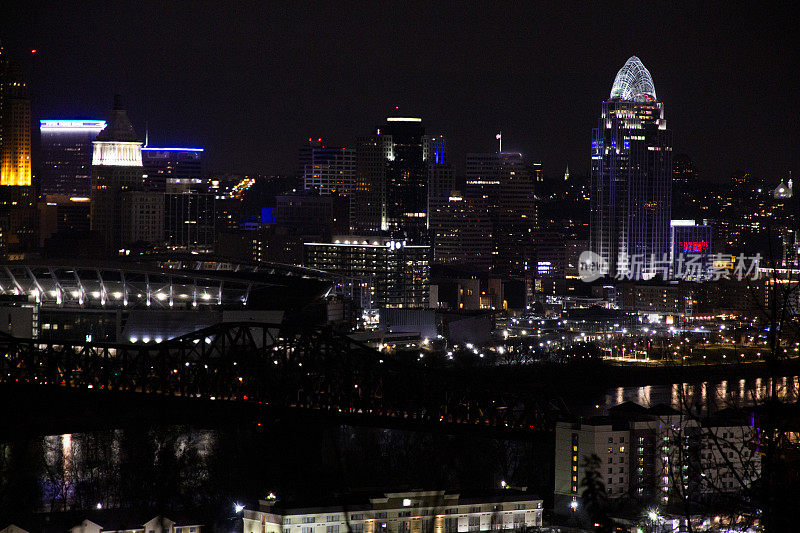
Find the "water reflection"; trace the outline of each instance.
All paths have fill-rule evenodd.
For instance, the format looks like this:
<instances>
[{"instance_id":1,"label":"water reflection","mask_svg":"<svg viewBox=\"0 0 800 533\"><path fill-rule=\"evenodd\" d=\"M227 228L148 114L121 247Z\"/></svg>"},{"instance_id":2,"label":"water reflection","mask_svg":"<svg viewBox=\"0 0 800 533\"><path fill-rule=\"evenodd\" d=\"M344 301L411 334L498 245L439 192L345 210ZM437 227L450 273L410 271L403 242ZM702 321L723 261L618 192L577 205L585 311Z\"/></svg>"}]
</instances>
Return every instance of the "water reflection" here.
<instances>
[{"instance_id":1,"label":"water reflection","mask_svg":"<svg viewBox=\"0 0 800 533\"><path fill-rule=\"evenodd\" d=\"M800 376L792 376L775 379L763 378L740 379L733 381L729 380L675 383L670 385L651 385L632 387L617 387L606 391L601 405L606 408L630 401L646 406L665 404L677 409L683 406L694 406L706 410L716 410L728 407L746 407L754 405L773 394L778 400L790 402L797 401L800 396Z\"/></svg>"}]
</instances>

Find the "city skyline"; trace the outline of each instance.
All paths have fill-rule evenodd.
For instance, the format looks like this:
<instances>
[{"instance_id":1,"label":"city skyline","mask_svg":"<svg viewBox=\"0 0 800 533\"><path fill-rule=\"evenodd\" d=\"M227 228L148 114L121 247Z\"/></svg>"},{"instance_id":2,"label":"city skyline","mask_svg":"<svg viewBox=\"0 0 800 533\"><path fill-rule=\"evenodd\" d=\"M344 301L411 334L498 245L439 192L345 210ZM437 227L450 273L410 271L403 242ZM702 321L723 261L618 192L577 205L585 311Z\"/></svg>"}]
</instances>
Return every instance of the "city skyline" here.
<instances>
[{"instance_id":1,"label":"city skyline","mask_svg":"<svg viewBox=\"0 0 800 533\"><path fill-rule=\"evenodd\" d=\"M574 175L589 175L586 125L593 123L597 105L608 95L607 81L629 55L639 55L659 82L659 97L669 108L676 153L688 152L703 178L722 179L743 171L772 182L797 168L797 104L783 88L796 85L791 65L797 48L789 43L788 23L767 11L752 13L736 7L707 21L708 8L678 11L656 6L608 13L599 7L475 10L425 6L415 14L374 6L306 9L244 5L233 13L175 3L159 8L157 18L148 20L143 9L130 4L76 6L68 11L23 6L2 37L6 52L25 63L30 84L33 118L103 118L114 93L125 95L132 121L141 134L147 128L155 145L206 146L209 171L288 173L296 171L296 147L310 136L323 138L332 145L353 146L353 132L368 131L376 121L395 113L422 117L430 130L447 134L453 163L462 174L466 153L495 150L494 134L502 129L506 148L542 161L547 177L559 177L568 164ZM217 18L238 29L231 39L222 39L206 21ZM753 101L772 102L773 114L747 104ZM179 21L184 31L166 31ZM767 32L772 38L754 40ZM702 125L713 125L713 135Z\"/></svg>"},{"instance_id":2,"label":"city skyline","mask_svg":"<svg viewBox=\"0 0 800 533\"><path fill-rule=\"evenodd\" d=\"M0 398L0 533L218 533L526 533L535 530L611 533L698 531L784 532L798 530L795 495L800 492L800 203L791 174L798 162L796 46L787 46L789 18L760 7L655 4L526 4L115 2L51 4L37 1L0 12L0 107Z\"/></svg>"}]
</instances>

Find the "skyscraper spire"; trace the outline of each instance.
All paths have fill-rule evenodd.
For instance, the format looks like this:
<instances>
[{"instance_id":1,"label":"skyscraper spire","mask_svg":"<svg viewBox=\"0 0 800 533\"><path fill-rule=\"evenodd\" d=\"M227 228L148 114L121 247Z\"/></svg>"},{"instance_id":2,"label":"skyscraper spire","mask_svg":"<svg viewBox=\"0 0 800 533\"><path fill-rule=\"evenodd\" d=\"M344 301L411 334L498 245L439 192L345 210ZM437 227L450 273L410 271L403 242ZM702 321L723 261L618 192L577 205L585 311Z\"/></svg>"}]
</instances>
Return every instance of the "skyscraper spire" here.
<instances>
[{"instance_id":1,"label":"skyscraper spire","mask_svg":"<svg viewBox=\"0 0 800 533\"><path fill-rule=\"evenodd\" d=\"M616 99L626 101L657 101L653 80L649 72L637 56L631 56L626 62L624 66L619 70L614 81L609 99L613 100Z\"/></svg>"}]
</instances>

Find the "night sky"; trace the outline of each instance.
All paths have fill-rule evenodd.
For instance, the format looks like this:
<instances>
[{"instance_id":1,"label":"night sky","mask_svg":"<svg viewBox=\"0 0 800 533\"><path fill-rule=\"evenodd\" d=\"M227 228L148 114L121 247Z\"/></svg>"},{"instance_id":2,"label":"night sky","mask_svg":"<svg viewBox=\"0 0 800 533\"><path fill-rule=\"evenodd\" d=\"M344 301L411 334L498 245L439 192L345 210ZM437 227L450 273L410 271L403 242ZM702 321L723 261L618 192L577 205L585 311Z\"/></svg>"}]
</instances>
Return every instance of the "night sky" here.
<instances>
[{"instance_id":1,"label":"night sky","mask_svg":"<svg viewBox=\"0 0 800 533\"><path fill-rule=\"evenodd\" d=\"M800 112L796 10L765 11L756 1L731 7L727 2L699 8L688 3L642 2L601 6L597 3L502 3L264 2L56 2L0 1L0 36L7 53L26 62L32 89L32 118L105 118L115 92L123 94L136 129L142 138L148 121L151 145L205 146L208 171L283 173L296 171L298 146L309 137L323 137L332 144L352 144L355 135L367 134L398 106L402 115L423 117L428 132L448 134L453 163L462 170L465 152L496 150L495 134L502 129L505 149L523 152L543 162L548 177L560 176L568 163L574 175L588 172L590 136L615 75L630 55L638 55L651 73L678 151L690 154L704 178L721 178L742 170L774 182L800 166Z\"/></svg>"}]
</instances>

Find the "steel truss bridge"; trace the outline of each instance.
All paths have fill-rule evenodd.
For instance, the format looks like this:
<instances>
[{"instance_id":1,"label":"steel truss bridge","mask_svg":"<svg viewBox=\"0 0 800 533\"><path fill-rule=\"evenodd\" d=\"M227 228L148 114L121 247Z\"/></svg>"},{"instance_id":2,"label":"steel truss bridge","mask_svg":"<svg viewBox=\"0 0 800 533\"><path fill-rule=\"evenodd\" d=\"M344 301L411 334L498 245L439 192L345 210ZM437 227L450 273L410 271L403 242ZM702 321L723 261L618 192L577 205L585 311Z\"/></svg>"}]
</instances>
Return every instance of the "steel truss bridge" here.
<instances>
[{"instance_id":1,"label":"steel truss bridge","mask_svg":"<svg viewBox=\"0 0 800 533\"><path fill-rule=\"evenodd\" d=\"M371 348L329 328L297 327L275 324L235 322L219 324L159 343L118 344L104 343L67 343L17 338L0 333L0 383L68 387L253 403L271 407L304 409L351 417L403 419L418 423L483 425L509 429L548 430L555 414L544 396L533 391L533 386L515 387L486 378L485 370L434 369L406 362Z\"/></svg>"}]
</instances>

